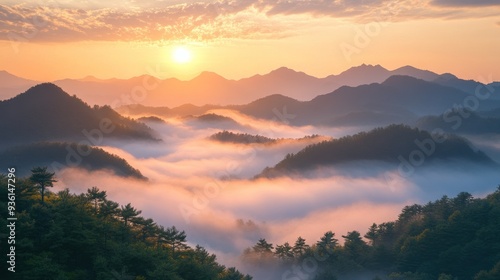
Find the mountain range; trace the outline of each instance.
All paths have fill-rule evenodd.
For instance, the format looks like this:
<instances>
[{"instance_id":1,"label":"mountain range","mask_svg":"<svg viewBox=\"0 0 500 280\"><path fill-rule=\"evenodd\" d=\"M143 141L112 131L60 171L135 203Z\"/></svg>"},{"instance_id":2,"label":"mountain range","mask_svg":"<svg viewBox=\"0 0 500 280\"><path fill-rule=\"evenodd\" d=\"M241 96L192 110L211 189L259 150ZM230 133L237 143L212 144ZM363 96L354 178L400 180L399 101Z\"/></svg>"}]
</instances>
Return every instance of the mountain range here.
<instances>
[{"instance_id":1,"label":"mountain range","mask_svg":"<svg viewBox=\"0 0 500 280\"><path fill-rule=\"evenodd\" d=\"M331 92L343 86L356 86L374 83L380 83L395 75L404 75L456 88L469 93L474 92L479 82L462 80L451 74L444 74L440 75L426 70L421 70L411 66L406 66L393 70L389 70L379 65L367 65L363 64L349 69L337 75L332 75L322 78L315 77L284 67L279 68L264 75L257 75L237 80L231 80L211 72L204 72L191 80L183 81L174 78L158 79L152 76L146 75L125 79L99 79L91 76L80 79L65 79L51 82L76 95L81 99L92 105L110 105L114 107L136 103L152 106L176 107L185 104L203 105L207 104L224 105L239 105L248 103L260 98L275 94L279 94L303 101L310 100L319 95ZM4 71L0 71L0 99L10 98L39 82L16 77ZM500 93L500 86L496 83L491 83L491 87L496 87Z\"/></svg>"},{"instance_id":2,"label":"mountain range","mask_svg":"<svg viewBox=\"0 0 500 280\"><path fill-rule=\"evenodd\" d=\"M294 125L346 126L365 125L387 125L393 123L415 123L419 118L429 115L440 115L457 106L468 106L467 101L475 96L454 87L427 81L410 76L404 76L394 75L381 82L357 86L343 86L329 93L317 96L308 101L300 101L287 96L276 94L264 97L244 105L233 105L223 106L211 105L197 106L190 104L172 108L164 107L150 107L142 105L128 105L117 108L118 112L128 115L155 115L167 117L202 114L213 109L232 109L253 117L287 123ZM479 103L478 109L487 111L500 107L500 100L492 97L488 100L473 99ZM500 90L490 96L500 95Z\"/></svg>"}]
</instances>

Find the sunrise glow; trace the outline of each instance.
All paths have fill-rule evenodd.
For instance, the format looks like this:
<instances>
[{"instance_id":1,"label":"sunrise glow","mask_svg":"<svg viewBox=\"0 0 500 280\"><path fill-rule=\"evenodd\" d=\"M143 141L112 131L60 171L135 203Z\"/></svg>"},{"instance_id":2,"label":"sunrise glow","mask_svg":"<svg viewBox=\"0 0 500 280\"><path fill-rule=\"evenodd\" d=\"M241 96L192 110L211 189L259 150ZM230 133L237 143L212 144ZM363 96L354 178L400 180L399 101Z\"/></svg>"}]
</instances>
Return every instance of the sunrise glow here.
<instances>
[{"instance_id":1,"label":"sunrise glow","mask_svg":"<svg viewBox=\"0 0 500 280\"><path fill-rule=\"evenodd\" d=\"M81 1L0 0L0 189L1 245L5 267L1 279L200 279L209 280L340 279L404 280L500 279L500 35L500 0L285 0L115 0Z\"/></svg>"},{"instance_id":2,"label":"sunrise glow","mask_svg":"<svg viewBox=\"0 0 500 280\"><path fill-rule=\"evenodd\" d=\"M184 47L178 47L174 49L172 53L172 60L176 63L181 64L185 64L191 62L192 58L192 54L190 50Z\"/></svg>"}]
</instances>

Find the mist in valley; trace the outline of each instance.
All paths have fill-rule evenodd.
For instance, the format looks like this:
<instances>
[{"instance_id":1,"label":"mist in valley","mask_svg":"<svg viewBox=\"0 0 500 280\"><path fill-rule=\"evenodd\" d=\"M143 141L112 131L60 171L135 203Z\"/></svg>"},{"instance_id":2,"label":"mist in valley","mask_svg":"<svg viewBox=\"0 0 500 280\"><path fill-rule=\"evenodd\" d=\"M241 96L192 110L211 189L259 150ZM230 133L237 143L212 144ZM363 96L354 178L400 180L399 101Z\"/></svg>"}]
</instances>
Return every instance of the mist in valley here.
<instances>
[{"instance_id":1,"label":"mist in valley","mask_svg":"<svg viewBox=\"0 0 500 280\"><path fill-rule=\"evenodd\" d=\"M189 244L203 246L216 255L223 264L236 267L243 272L252 274L257 279L275 279L285 271L287 267L265 268L258 272L241 258L245 249L253 246L261 237L274 244L293 243L299 235L312 245L327 231L332 231L339 237L353 230L365 233L371 225L396 220L403 206L439 199L444 195L453 196L465 190L478 198L494 190L500 180L500 174L494 169L458 162L454 164L433 164L419 167L409 176L400 172L396 166L376 161L356 162L330 167L315 169L297 176L270 178L253 178L266 167L275 165L289 153L295 153L308 145L325 139L292 140L308 135L317 134L333 139L365 130L366 127L329 128L309 126L297 127L277 122L254 119L231 111L216 112L231 118L241 124L243 129L232 132L255 134L282 140L272 144L221 143L208 137L222 130L211 125L193 127L188 121L177 118L164 118L162 122L147 122L159 135L162 141L155 143L107 140L102 148L108 152L122 157L146 177L148 181L119 177L107 171L90 172L77 168L68 168L57 174L58 182L53 191L70 188L72 192L83 192L94 186L106 191L109 198L122 204L130 203L143 211L143 216L152 218L165 227L174 225L186 231ZM497 153L496 146L490 145ZM353 275L354 279L364 279Z\"/></svg>"}]
</instances>

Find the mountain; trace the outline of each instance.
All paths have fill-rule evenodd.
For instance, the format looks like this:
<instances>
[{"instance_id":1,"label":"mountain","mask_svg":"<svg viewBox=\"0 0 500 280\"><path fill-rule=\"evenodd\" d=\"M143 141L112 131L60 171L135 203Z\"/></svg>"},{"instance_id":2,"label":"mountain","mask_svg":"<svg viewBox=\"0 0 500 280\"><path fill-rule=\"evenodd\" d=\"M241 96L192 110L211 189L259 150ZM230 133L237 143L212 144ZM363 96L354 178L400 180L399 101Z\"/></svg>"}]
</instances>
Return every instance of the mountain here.
<instances>
[{"instance_id":1,"label":"mountain","mask_svg":"<svg viewBox=\"0 0 500 280\"><path fill-rule=\"evenodd\" d=\"M416 126L429 131L436 129L440 129L447 132L465 134L500 134L500 118L488 117L483 117L474 112L453 110L448 113L437 116L428 116L418 119Z\"/></svg>"},{"instance_id":2,"label":"mountain","mask_svg":"<svg viewBox=\"0 0 500 280\"><path fill-rule=\"evenodd\" d=\"M6 71L0 71L0 100L5 99L11 98L30 87L31 87L39 83L39 82L27 79L22 78L14 75Z\"/></svg>"},{"instance_id":3,"label":"mountain","mask_svg":"<svg viewBox=\"0 0 500 280\"><path fill-rule=\"evenodd\" d=\"M380 83L394 75L407 75L428 81L435 80L440 75L426 70L421 70L411 66L406 66L393 70L389 70L379 65L369 65L364 64L351 68L337 75L332 75L322 78L313 77L305 73L284 67L279 68L262 75L260 74L237 80L230 80L212 72L203 72L189 81L182 81L174 78L162 79L157 78L153 75L144 75L127 79L101 79L90 76L80 79L66 79L54 81L53 83L76 95L90 104L107 105L114 107L138 103L149 106L162 106L175 107L188 103L200 106L205 104L226 105L234 104L241 105L266 96L276 94L284 95L302 101L310 100L318 95L331 92L343 86L357 86L365 84ZM27 80L28 84L21 89L17 86L15 93L25 90L37 82ZM6 91L0 90L0 98L12 97L14 93ZM6 79L19 86L23 84L15 81L17 77L10 75Z\"/></svg>"},{"instance_id":4,"label":"mountain","mask_svg":"<svg viewBox=\"0 0 500 280\"><path fill-rule=\"evenodd\" d=\"M241 129L242 125L233 119L229 117L224 116L212 113L207 113L209 114L204 114L196 116L187 116L182 118L187 124L193 127L200 128L208 128L231 129Z\"/></svg>"},{"instance_id":5,"label":"mountain","mask_svg":"<svg viewBox=\"0 0 500 280\"><path fill-rule=\"evenodd\" d=\"M145 123L167 123L164 120L158 117L154 116L150 116L148 117L143 117L136 119L139 121Z\"/></svg>"},{"instance_id":6,"label":"mountain","mask_svg":"<svg viewBox=\"0 0 500 280\"><path fill-rule=\"evenodd\" d=\"M221 142L240 144L269 144L274 143L278 140L263 136L259 135L254 135L243 133L235 133L225 130L214 134L209 137L209 139Z\"/></svg>"},{"instance_id":7,"label":"mountain","mask_svg":"<svg viewBox=\"0 0 500 280\"><path fill-rule=\"evenodd\" d=\"M396 69L392 71L391 70L391 75L398 75L409 76L427 81L433 81L439 77L439 75L433 72L426 70L422 70L408 65Z\"/></svg>"},{"instance_id":8,"label":"mountain","mask_svg":"<svg viewBox=\"0 0 500 280\"><path fill-rule=\"evenodd\" d=\"M239 111L256 117L270 119L277 118L276 115L289 115L288 122L297 125L333 125L340 120L351 120L352 124L388 124L396 122L409 122L419 116L443 113L454 105L463 103L468 94L459 90L407 76L392 76L383 82L355 87L344 86L330 93L318 96L307 102L300 102L284 97L273 96L265 98L241 107ZM348 119L355 113L356 120ZM375 122L374 116L380 119L380 123ZM494 106L492 102L489 106Z\"/></svg>"},{"instance_id":9,"label":"mountain","mask_svg":"<svg viewBox=\"0 0 500 280\"><path fill-rule=\"evenodd\" d=\"M139 170L135 169L125 160L115 155L108 153L102 149L90 146L72 143L52 142L42 142L32 144L17 146L8 149L0 153L0 167L4 170L10 167L15 167L19 176L29 176L31 168L39 166L46 166L54 172L67 167L76 167L85 169L89 171L95 171L99 170L110 171L119 176L128 177L144 180L146 179Z\"/></svg>"},{"instance_id":10,"label":"mountain","mask_svg":"<svg viewBox=\"0 0 500 280\"><path fill-rule=\"evenodd\" d=\"M295 125L349 126L366 125L387 125L393 123L414 123L418 118L429 115L437 115L442 114L455 106L464 106L469 94L456 88L407 76L400 76L394 75L379 83L375 83L353 87L344 86L332 92L318 96L308 101L300 101L290 97L278 94L269 95L244 105L231 105L227 106L213 105L197 106L190 104L172 108L162 107L149 107L141 105L120 106L117 110L125 114L135 115L183 116L194 114L201 114L213 109L228 109L235 110L250 116ZM481 110L487 111L500 107L500 100L478 100Z\"/></svg>"},{"instance_id":11,"label":"mountain","mask_svg":"<svg viewBox=\"0 0 500 280\"><path fill-rule=\"evenodd\" d=\"M4 133L0 139L0 144L18 144L45 141L83 141L89 144L98 145L109 139L122 139L155 141L152 130L144 124L123 117L108 106L99 107L99 106L90 107L75 96L71 96L54 84L46 83L37 85L9 100L0 101L0 130Z\"/></svg>"},{"instance_id":12,"label":"mountain","mask_svg":"<svg viewBox=\"0 0 500 280\"><path fill-rule=\"evenodd\" d=\"M494 161L480 151L475 151L464 138L448 135L444 141L437 143L431 134L425 131L402 125L392 125L382 128L378 128L371 131L328 141L324 141L307 147L295 154L290 154L272 168L266 168L258 177L273 177L301 173L318 168L359 161L381 161L396 165L402 163L401 156L405 161L413 151L420 151L425 156L424 163L427 164L436 161L452 162L457 160L488 165L494 165ZM417 142L422 144L418 147Z\"/></svg>"},{"instance_id":13,"label":"mountain","mask_svg":"<svg viewBox=\"0 0 500 280\"><path fill-rule=\"evenodd\" d=\"M390 71L379 65L371 65L361 64L363 65L353 67L343 72L338 75L332 75L326 78L331 82L337 84L340 86L346 85L347 86L355 86L365 84L375 83L379 83L383 81L392 75Z\"/></svg>"},{"instance_id":14,"label":"mountain","mask_svg":"<svg viewBox=\"0 0 500 280\"><path fill-rule=\"evenodd\" d=\"M500 100L500 83L491 83L487 85L481 83L473 80L466 80L460 79L454 75L449 73L444 73L446 74L439 75L433 82L450 87L456 88L461 90L467 93L472 95L477 94L476 92L479 88L479 94L485 94L490 93L487 99Z\"/></svg>"},{"instance_id":15,"label":"mountain","mask_svg":"<svg viewBox=\"0 0 500 280\"><path fill-rule=\"evenodd\" d=\"M209 104L225 106L246 104L258 99L277 94L286 96L301 101L311 100L317 96L334 91L344 86L356 87L362 85L382 82L395 75L404 75L455 88L470 94L475 92L477 85L483 85L474 81L462 80L448 74L439 75L431 71L418 69L411 66L404 66L393 70L389 70L379 65L369 65L363 64L351 68L337 75L332 75L322 78L313 77L305 73L284 67L279 68L262 75L258 74L250 77L237 80L230 80L212 72L204 72L190 80L184 81L173 78L161 79L151 75L144 75L126 79L101 79L90 76L80 79L65 79L52 82L90 104L105 105L110 105L114 108L132 104L140 104L148 106L158 106L174 108L184 104L191 104L199 106ZM0 80L6 85L11 84L16 86L15 94L9 89L2 90L3 86L0 86L0 98L9 98L35 84L37 82L18 78L3 71L3 81L0 73ZM495 87L496 91L500 93L500 87L494 83L490 83L490 87ZM494 94L494 99L500 99L500 94ZM23 85L22 90L18 87Z\"/></svg>"}]
</instances>

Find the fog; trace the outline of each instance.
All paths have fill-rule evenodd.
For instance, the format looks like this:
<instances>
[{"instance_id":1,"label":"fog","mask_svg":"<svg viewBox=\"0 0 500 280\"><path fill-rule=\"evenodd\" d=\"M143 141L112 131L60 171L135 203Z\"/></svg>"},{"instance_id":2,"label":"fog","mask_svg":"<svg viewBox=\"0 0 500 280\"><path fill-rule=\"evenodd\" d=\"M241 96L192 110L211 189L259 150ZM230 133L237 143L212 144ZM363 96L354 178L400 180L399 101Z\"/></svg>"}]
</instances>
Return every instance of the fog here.
<instances>
[{"instance_id":1,"label":"fog","mask_svg":"<svg viewBox=\"0 0 500 280\"><path fill-rule=\"evenodd\" d=\"M444 195L453 196L464 190L476 196L482 196L495 189L500 181L500 174L494 170L482 169L472 165L440 166L429 166L420 168L410 177L401 176L395 167L373 162L367 162L316 171L308 176L270 179L251 179L266 167L275 165L288 153L295 152L322 139L312 139L300 141L286 140L273 144L242 144L220 143L207 138L214 133L222 130L213 126L192 128L188 122L178 119L164 119L166 123L147 123L161 135L163 141L158 143L126 142L108 140L102 148L125 159L134 167L139 169L149 180L143 181L119 177L104 171L90 173L78 168L65 169L57 175L58 181L53 191L69 188L72 192L81 193L94 185L107 192L108 198L123 204L129 203L141 210L144 217L152 217L157 223L166 227L174 225L187 232L189 244L194 245L199 244L216 254L223 264L234 266L247 273L253 273L239 262L239 258L244 249L254 245L259 238L264 238L273 244L292 243L301 235L308 244L313 244L327 231L332 230L342 243L341 236L354 229L364 234L371 224L395 220L405 205L438 199ZM365 128L343 128L291 127L282 123L257 120L230 112L216 112L228 116L241 124L245 124L239 132L256 134L277 138L297 138L313 134L319 134L335 138L354 133ZM264 279L263 275L254 279Z\"/></svg>"}]
</instances>

